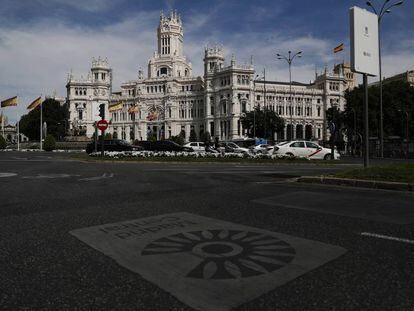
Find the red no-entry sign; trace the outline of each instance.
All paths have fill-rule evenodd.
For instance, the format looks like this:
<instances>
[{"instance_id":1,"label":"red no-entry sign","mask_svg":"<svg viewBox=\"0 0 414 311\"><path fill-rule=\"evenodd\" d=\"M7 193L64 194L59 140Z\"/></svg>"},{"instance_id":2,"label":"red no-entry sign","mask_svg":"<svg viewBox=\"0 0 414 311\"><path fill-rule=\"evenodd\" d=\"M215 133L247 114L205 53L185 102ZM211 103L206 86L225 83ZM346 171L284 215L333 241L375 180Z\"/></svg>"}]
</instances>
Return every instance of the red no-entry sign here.
<instances>
[{"instance_id":1,"label":"red no-entry sign","mask_svg":"<svg viewBox=\"0 0 414 311\"><path fill-rule=\"evenodd\" d=\"M103 120L99 120L97 123L97 128L102 131L105 131L108 127L108 122L106 120L102 119Z\"/></svg>"}]
</instances>

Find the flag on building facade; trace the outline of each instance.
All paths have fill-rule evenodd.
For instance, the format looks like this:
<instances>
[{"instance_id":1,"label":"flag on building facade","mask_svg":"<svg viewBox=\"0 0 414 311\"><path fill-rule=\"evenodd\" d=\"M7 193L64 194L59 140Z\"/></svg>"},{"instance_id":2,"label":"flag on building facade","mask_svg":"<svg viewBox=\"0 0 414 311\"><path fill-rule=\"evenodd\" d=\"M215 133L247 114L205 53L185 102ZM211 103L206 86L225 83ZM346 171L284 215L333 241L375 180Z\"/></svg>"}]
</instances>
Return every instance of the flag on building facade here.
<instances>
[{"instance_id":1,"label":"flag on building facade","mask_svg":"<svg viewBox=\"0 0 414 311\"><path fill-rule=\"evenodd\" d=\"M28 109L33 109L39 106L39 104L40 106L42 102L41 97L39 97L33 101L27 108Z\"/></svg>"},{"instance_id":2,"label":"flag on building facade","mask_svg":"<svg viewBox=\"0 0 414 311\"><path fill-rule=\"evenodd\" d=\"M123 108L123 104L124 103L120 102L116 104L114 104L109 106L108 110L110 111L108 112L114 112L122 109Z\"/></svg>"},{"instance_id":3,"label":"flag on building facade","mask_svg":"<svg viewBox=\"0 0 414 311\"><path fill-rule=\"evenodd\" d=\"M3 101L1 101L1 105L2 109L4 107L14 106L17 106L17 96L13 96L15 97L12 97Z\"/></svg>"},{"instance_id":4,"label":"flag on building facade","mask_svg":"<svg viewBox=\"0 0 414 311\"><path fill-rule=\"evenodd\" d=\"M334 48L334 53L337 53L344 50L344 43L341 43L341 44Z\"/></svg>"},{"instance_id":5,"label":"flag on building facade","mask_svg":"<svg viewBox=\"0 0 414 311\"><path fill-rule=\"evenodd\" d=\"M128 109L128 113L132 114L134 113L138 113L139 111L139 107L135 105L133 106L132 106Z\"/></svg>"}]
</instances>

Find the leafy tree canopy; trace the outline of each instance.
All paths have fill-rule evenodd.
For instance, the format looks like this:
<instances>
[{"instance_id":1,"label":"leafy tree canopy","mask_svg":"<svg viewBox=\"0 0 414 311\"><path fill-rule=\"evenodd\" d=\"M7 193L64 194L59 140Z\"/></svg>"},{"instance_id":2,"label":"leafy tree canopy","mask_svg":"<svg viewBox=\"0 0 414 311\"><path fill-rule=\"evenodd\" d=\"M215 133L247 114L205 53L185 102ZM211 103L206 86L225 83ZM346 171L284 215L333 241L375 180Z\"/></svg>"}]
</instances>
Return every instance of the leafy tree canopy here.
<instances>
[{"instance_id":1,"label":"leafy tree canopy","mask_svg":"<svg viewBox=\"0 0 414 311\"><path fill-rule=\"evenodd\" d=\"M43 115L42 121L47 123L47 133L53 136L56 140L60 140L64 137L66 133L65 128L68 129L68 110L66 106L62 106L59 102L53 99L45 99L42 104ZM20 122L20 131L25 135L31 140L40 140L40 105L27 114L21 117Z\"/></svg>"},{"instance_id":2,"label":"leafy tree canopy","mask_svg":"<svg viewBox=\"0 0 414 311\"><path fill-rule=\"evenodd\" d=\"M247 112L244 117L241 118L241 122L243 126L247 131L247 136L253 138L255 133L257 137L272 139L274 137L274 133L282 131L285 123L283 118L282 118L275 112L266 108L260 110L258 107L253 111Z\"/></svg>"},{"instance_id":3,"label":"leafy tree canopy","mask_svg":"<svg viewBox=\"0 0 414 311\"><path fill-rule=\"evenodd\" d=\"M391 136L395 136L406 137L407 123L408 116L408 128L409 136L412 140L414 136L414 88L407 83L397 81L383 85L383 118L384 138ZM353 132L354 124L354 117L356 117L356 129L357 133L363 133L363 104L364 92L363 85L351 91L346 93L345 96L347 103L345 110L341 115L343 122L343 126L348 129L349 134ZM379 109L379 86L373 86L369 88L369 129L371 137L379 137L380 112Z\"/></svg>"}]
</instances>

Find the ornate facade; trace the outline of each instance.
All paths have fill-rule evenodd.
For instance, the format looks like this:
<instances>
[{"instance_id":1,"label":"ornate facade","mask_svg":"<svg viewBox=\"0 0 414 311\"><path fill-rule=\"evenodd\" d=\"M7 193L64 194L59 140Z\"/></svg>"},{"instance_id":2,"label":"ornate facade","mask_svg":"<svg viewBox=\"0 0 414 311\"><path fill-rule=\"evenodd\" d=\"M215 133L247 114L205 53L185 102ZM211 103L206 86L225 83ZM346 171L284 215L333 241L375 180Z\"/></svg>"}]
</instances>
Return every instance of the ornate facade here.
<instances>
[{"instance_id":1,"label":"ornate facade","mask_svg":"<svg viewBox=\"0 0 414 311\"><path fill-rule=\"evenodd\" d=\"M74 79L70 73L67 84L67 101L69 105L71 128L76 128L90 136L94 133L94 123L97 105L106 104L106 118L111 120L109 131L115 137L127 140L145 140L150 137L167 138L184 133L187 141L192 130L198 136L207 131L213 136L223 140L239 139L245 137L247 133L242 126L240 120L244 113L252 110L256 107L266 107L275 111L286 120L286 128L282 133L275 133L275 139L289 139L290 127L293 123L294 138L326 139L328 134L326 129L325 110L336 104L342 111L345 103L343 95L346 88L353 87L354 80L346 66L338 67L332 72L325 71L316 75L314 82L309 84L292 82L292 106L290 102L290 90L289 83L271 81L255 80L255 70L252 62L248 64L237 64L233 56L227 65L221 46L205 47L204 58L204 76L193 75L191 63L184 57L183 30L181 18L175 11L168 16L161 14L157 35L158 49L149 60L147 76L139 69L137 79L123 83L119 92L112 92L112 72L106 60L93 60L91 70L86 79ZM109 113L108 106L122 102L122 109ZM132 113L128 113L133 106L138 108Z\"/></svg>"}]
</instances>

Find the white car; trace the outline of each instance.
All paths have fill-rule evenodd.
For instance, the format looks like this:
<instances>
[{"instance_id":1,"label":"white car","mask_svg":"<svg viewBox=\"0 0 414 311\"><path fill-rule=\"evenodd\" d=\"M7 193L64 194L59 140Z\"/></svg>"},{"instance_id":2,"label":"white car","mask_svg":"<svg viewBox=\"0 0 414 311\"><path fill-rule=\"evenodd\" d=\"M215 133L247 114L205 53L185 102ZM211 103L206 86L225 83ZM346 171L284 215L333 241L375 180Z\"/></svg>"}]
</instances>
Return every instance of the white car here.
<instances>
[{"instance_id":1,"label":"white car","mask_svg":"<svg viewBox=\"0 0 414 311\"><path fill-rule=\"evenodd\" d=\"M192 148L195 152L205 152L205 143L203 142L191 142L184 145L186 147Z\"/></svg>"},{"instance_id":2,"label":"white car","mask_svg":"<svg viewBox=\"0 0 414 311\"><path fill-rule=\"evenodd\" d=\"M274 154L285 155L294 157L299 157L313 159L322 159L327 160L332 158L331 149L323 147L313 142L307 141L292 141L286 144L277 146L274 147ZM340 160L340 155L335 149L334 154L334 160Z\"/></svg>"},{"instance_id":3,"label":"white car","mask_svg":"<svg viewBox=\"0 0 414 311\"><path fill-rule=\"evenodd\" d=\"M235 153L249 153L249 149L238 146L236 143L232 142L223 142L219 143L219 150L221 151Z\"/></svg>"},{"instance_id":4,"label":"white car","mask_svg":"<svg viewBox=\"0 0 414 311\"><path fill-rule=\"evenodd\" d=\"M252 146L249 148L252 153L257 154L271 154L273 151L273 146L272 146L268 144L261 144L253 146Z\"/></svg>"}]
</instances>

